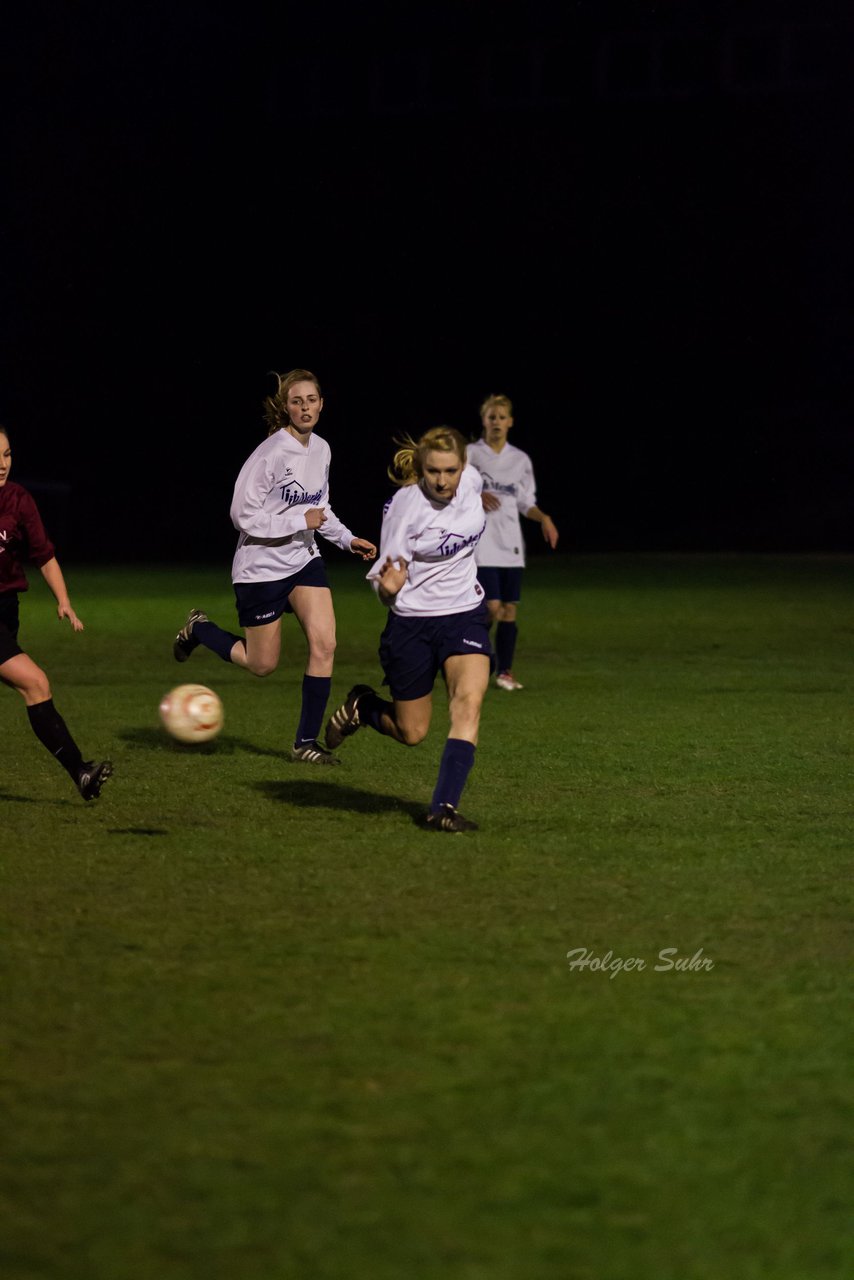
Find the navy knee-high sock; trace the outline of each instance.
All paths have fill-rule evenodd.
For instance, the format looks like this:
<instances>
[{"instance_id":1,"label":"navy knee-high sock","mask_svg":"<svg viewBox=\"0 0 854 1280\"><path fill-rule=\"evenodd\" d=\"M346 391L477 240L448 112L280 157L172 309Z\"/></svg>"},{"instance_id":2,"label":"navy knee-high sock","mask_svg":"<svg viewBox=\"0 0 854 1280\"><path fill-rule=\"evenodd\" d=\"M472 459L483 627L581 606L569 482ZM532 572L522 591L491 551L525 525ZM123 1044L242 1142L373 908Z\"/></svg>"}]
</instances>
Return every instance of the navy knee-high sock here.
<instances>
[{"instance_id":1,"label":"navy knee-high sock","mask_svg":"<svg viewBox=\"0 0 854 1280\"><path fill-rule=\"evenodd\" d=\"M75 781L82 766L82 756L62 717L55 709L52 698L26 708L32 729L40 741Z\"/></svg>"},{"instance_id":2,"label":"navy knee-high sock","mask_svg":"<svg viewBox=\"0 0 854 1280\"><path fill-rule=\"evenodd\" d=\"M497 667L499 673L511 670L515 651L518 630L516 622L498 622L496 626L496 635L495 640Z\"/></svg>"},{"instance_id":3,"label":"navy knee-high sock","mask_svg":"<svg viewBox=\"0 0 854 1280\"><path fill-rule=\"evenodd\" d=\"M441 805L448 804L456 809L475 759L475 745L465 740L449 738L446 742L441 761L438 778L431 802L430 812L438 812Z\"/></svg>"},{"instance_id":4,"label":"navy knee-high sock","mask_svg":"<svg viewBox=\"0 0 854 1280\"><path fill-rule=\"evenodd\" d=\"M358 708L360 726L369 727L382 734L386 733L381 722L384 713L388 714L393 720L394 704L384 700L375 693L361 695L359 699Z\"/></svg>"},{"instance_id":5,"label":"navy knee-high sock","mask_svg":"<svg viewBox=\"0 0 854 1280\"><path fill-rule=\"evenodd\" d=\"M302 698L301 715L294 744L298 746L315 742L318 736L331 689L331 677L321 677L304 675L302 685Z\"/></svg>"},{"instance_id":6,"label":"navy knee-high sock","mask_svg":"<svg viewBox=\"0 0 854 1280\"><path fill-rule=\"evenodd\" d=\"M209 620L193 624L192 637L227 662L231 662L231 650L236 642L245 644L243 638L228 632Z\"/></svg>"}]
</instances>

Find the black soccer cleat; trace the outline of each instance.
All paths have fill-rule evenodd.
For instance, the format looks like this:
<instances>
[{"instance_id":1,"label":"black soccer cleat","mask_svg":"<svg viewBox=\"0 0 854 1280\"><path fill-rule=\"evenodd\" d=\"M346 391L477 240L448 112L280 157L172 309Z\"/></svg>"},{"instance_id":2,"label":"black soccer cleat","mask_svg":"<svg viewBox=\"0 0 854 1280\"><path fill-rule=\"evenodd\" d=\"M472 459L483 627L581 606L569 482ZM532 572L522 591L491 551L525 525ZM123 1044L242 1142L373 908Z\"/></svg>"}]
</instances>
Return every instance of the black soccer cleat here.
<instances>
[{"instance_id":1,"label":"black soccer cleat","mask_svg":"<svg viewBox=\"0 0 854 1280\"><path fill-rule=\"evenodd\" d=\"M376 693L370 686L359 684L351 688L344 703L332 714L327 723L325 733L326 744L332 750L338 749L344 740L356 732L362 725L359 718L358 708L359 700L363 695Z\"/></svg>"},{"instance_id":2,"label":"black soccer cleat","mask_svg":"<svg viewBox=\"0 0 854 1280\"><path fill-rule=\"evenodd\" d=\"M320 765L339 765L341 761L319 743L315 741L295 745L291 748L290 757L291 761Z\"/></svg>"},{"instance_id":3,"label":"black soccer cleat","mask_svg":"<svg viewBox=\"0 0 854 1280\"><path fill-rule=\"evenodd\" d=\"M187 661L194 649L198 646L199 642L193 638L193 629L196 623L208 621L207 615L199 609L195 608L190 611L186 623L179 631L173 643L173 654L176 661L181 662Z\"/></svg>"},{"instance_id":4,"label":"black soccer cleat","mask_svg":"<svg viewBox=\"0 0 854 1280\"><path fill-rule=\"evenodd\" d=\"M113 764L109 761L97 763L93 761L83 762L77 777L77 787L83 799L89 801L99 797L103 783L114 773Z\"/></svg>"},{"instance_id":5,"label":"black soccer cleat","mask_svg":"<svg viewBox=\"0 0 854 1280\"><path fill-rule=\"evenodd\" d=\"M442 804L437 811L428 813L424 820L424 825L428 830L452 833L461 833L478 829L477 823L464 817L451 804Z\"/></svg>"}]
</instances>

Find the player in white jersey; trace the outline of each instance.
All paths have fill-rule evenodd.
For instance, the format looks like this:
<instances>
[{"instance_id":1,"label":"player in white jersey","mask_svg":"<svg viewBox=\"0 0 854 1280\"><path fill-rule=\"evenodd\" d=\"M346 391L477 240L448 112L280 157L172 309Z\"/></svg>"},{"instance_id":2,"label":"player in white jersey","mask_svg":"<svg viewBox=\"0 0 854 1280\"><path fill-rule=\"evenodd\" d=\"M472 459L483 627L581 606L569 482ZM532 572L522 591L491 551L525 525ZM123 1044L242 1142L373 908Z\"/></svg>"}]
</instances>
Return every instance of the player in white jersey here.
<instances>
[{"instance_id":1,"label":"player in white jersey","mask_svg":"<svg viewBox=\"0 0 854 1280\"><path fill-rule=\"evenodd\" d=\"M507 692L523 688L513 674L512 669L517 637L517 608L521 592L522 569L525 565L525 544L520 515L540 524L544 539L552 550L556 547L559 535L553 520L538 508L533 466L528 454L508 443L507 437L513 421L511 400L503 395L490 395L481 406L482 439L468 446L468 460L483 476L483 506L487 513L486 530L477 548L478 578L485 592L491 622L495 623L496 685Z\"/></svg>"},{"instance_id":2,"label":"player in white jersey","mask_svg":"<svg viewBox=\"0 0 854 1280\"><path fill-rule=\"evenodd\" d=\"M326 725L326 746L333 750L359 728L368 727L407 746L417 745L427 736L432 714L432 690L440 669L447 687L450 727L425 825L431 830L455 833L475 829L477 825L458 812L457 806L475 758L482 701L488 685L491 654L488 617L473 555L485 525L479 473L466 463L466 444L459 431L438 426L396 452L391 476L401 486L384 510L379 558L367 576L389 613L378 652L393 701L384 700L368 685L355 685Z\"/></svg>"},{"instance_id":3,"label":"player in white jersey","mask_svg":"<svg viewBox=\"0 0 854 1280\"><path fill-rule=\"evenodd\" d=\"M333 544L371 561L376 555L376 546L347 530L329 506L330 446L313 432L324 405L319 384L311 372L299 368L278 379L278 390L264 401L269 434L247 459L236 481L230 515L239 536L231 570L239 621L245 632L245 639L221 628L198 609L193 609L172 645L175 659L183 663L199 644L259 677L274 672L280 657L282 614L293 612L306 637L308 653L302 688L301 714L290 758L312 764L337 764L339 760L317 742L330 690L335 646L335 621L331 592L315 542L317 532Z\"/></svg>"}]
</instances>

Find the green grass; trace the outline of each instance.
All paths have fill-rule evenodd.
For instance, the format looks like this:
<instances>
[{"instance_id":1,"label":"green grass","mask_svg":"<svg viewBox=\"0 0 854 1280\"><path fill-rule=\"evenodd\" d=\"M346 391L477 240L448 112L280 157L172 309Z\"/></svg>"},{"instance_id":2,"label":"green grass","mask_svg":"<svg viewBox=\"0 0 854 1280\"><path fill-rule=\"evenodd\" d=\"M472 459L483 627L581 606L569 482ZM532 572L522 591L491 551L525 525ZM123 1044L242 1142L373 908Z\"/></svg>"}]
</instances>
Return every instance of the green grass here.
<instances>
[{"instance_id":1,"label":"green grass","mask_svg":"<svg viewBox=\"0 0 854 1280\"><path fill-rule=\"evenodd\" d=\"M1 807L4 917L2 1254L3 1280L402 1280L822 1280L851 1275L849 1223L850 865L852 814L852 560L848 558L539 557L526 574L516 671L527 687L518 695L490 691L464 808L482 830L456 838L422 832L413 821L429 800L448 717L439 702L427 743L408 751L365 731L344 746L340 770L290 764L304 648L291 620L278 673L259 682L201 652L183 669L171 662L170 639L192 603L234 624L228 576L205 568L68 570L86 633L76 637L55 622L40 583L23 606L26 647L50 672L57 704L88 754L111 755L117 771L100 802L86 807L32 737L17 699L6 693ZM353 565L331 560L340 635L333 698L357 680L378 680L376 645L384 614ZM218 690L228 718L220 739L197 749L172 744L157 726L159 696L187 678ZM569 969L573 947L645 960L645 970L615 974ZM689 958L701 948L713 970L655 972L660 949Z\"/></svg>"}]
</instances>

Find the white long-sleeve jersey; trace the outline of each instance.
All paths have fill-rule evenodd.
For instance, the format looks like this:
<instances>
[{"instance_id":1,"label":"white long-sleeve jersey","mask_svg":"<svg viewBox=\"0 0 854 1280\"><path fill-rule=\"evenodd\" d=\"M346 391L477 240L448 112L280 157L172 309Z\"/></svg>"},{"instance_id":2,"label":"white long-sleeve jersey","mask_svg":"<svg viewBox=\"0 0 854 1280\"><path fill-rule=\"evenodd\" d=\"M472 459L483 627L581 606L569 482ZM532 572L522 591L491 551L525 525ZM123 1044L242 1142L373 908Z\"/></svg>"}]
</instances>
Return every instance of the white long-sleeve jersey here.
<instances>
[{"instance_id":1,"label":"white long-sleeve jersey","mask_svg":"<svg viewBox=\"0 0 854 1280\"><path fill-rule=\"evenodd\" d=\"M280 429L263 441L244 463L236 481L230 512L232 522L240 534L232 565L232 582L243 583L275 580L287 577L298 571L316 554L315 531L306 528L305 515L309 508L325 508L327 518L319 531L323 537L341 549L349 550L354 536L335 515L329 504L329 472L331 452L326 441L312 433L306 447L286 430Z\"/></svg>"},{"instance_id":2,"label":"white long-sleeve jersey","mask_svg":"<svg viewBox=\"0 0 854 1280\"><path fill-rule=\"evenodd\" d=\"M393 611L403 616L429 616L459 613L474 609L483 599L483 591L476 579L475 549L484 529L485 517L481 500L482 481L476 468L465 466L455 497L446 505L431 500L418 483L402 487L385 506L383 518L379 556L366 577L377 591L379 572L387 557L408 562L408 578L391 605Z\"/></svg>"},{"instance_id":3,"label":"white long-sleeve jersey","mask_svg":"<svg viewBox=\"0 0 854 1280\"><path fill-rule=\"evenodd\" d=\"M494 511L487 513L485 534L478 545L476 556L478 564L493 567L525 567L525 542L520 517L537 504L536 488L533 467L529 457L525 452L506 442L500 452L496 453L483 439L467 446L468 461L482 474L484 490L493 494L500 500L500 506Z\"/></svg>"}]
</instances>

